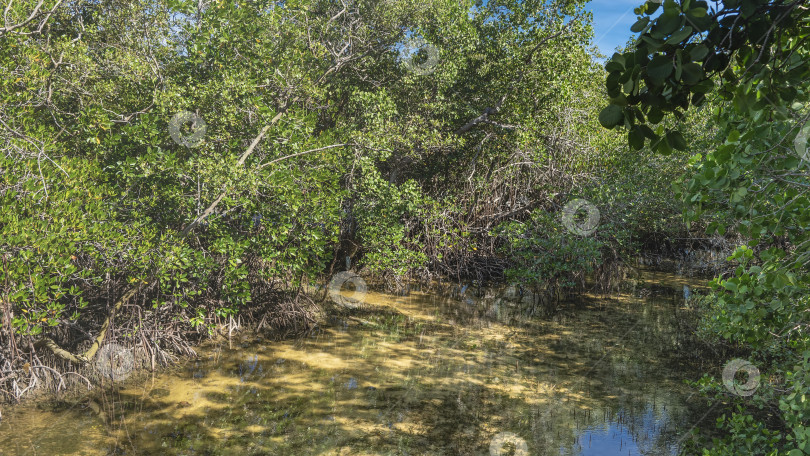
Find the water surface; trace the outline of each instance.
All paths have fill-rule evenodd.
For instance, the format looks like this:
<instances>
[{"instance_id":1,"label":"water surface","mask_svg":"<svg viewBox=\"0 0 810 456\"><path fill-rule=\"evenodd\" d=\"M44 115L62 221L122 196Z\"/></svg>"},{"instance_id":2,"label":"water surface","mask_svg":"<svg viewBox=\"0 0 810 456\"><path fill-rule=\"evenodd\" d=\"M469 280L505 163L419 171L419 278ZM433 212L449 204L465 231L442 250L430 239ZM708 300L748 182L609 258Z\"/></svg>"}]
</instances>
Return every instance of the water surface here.
<instances>
[{"instance_id":1,"label":"water surface","mask_svg":"<svg viewBox=\"0 0 810 456\"><path fill-rule=\"evenodd\" d=\"M477 290L469 287L463 295L413 290L408 296L369 292L360 310L334 318L320 331L305 339L271 342L254 335L200 349L201 358L166 371L135 379L59 410L47 411L30 405L7 411L0 425L0 454L62 455L152 454L171 455L618 455L675 455L682 439L699 417L689 411L692 392L682 381L702 375L678 360L678 318L685 313L682 287L696 282L663 273L645 273L637 288L611 297L587 295L559 311L554 317L528 316L526 302L514 288Z\"/></svg>"}]
</instances>

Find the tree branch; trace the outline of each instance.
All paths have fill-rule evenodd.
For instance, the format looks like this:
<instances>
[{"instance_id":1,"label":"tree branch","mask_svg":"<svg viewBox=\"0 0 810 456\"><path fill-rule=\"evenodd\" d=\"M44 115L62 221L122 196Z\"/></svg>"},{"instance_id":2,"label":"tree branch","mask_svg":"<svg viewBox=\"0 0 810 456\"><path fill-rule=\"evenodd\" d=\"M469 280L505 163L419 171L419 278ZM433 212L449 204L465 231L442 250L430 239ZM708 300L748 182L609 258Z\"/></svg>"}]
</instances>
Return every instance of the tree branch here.
<instances>
[{"instance_id":1,"label":"tree branch","mask_svg":"<svg viewBox=\"0 0 810 456\"><path fill-rule=\"evenodd\" d=\"M4 20L5 26L0 28L0 36L6 33L8 33L25 26L44 14L45 18L38 31L41 30L44 23L56 10L63 0L58 0L51 10L44 12L40 11L44 3L44 0L40 0L28 18L22 22L14 25L8 26L6 17L13 1L10 1L4 12Z\"/></svg>"},{"instance_id":2,"label":"tree branch","mask_svg":"<svg viewBox=\"0 0 810 456\"><path fill-rule=\"evenodd\" d=\"M281 157L273 160L264 164L260 165L258 169L262 169L266 167L284 160L311 153L330 149L334 148L347 146L351 146L356 145L351 143L343 143L341 144L336 144L322 147L301 152Z\"/></svg>"},{"instance_id":3,"label":"tree branch","mask_svg":"<svg viewBox=\"0 0 810 456\"><path fill-rule=\"evenodd\" d=\"M76 355L63 349L56 344L51 338L45 337L41 339L34 344L34 348L48 347L56 356L76 364L87 364L96 354L99 350L109 328L111 322L114 317L116 312L143 287L143 283L138 286L130 289L117 301L109 315L102 325L98 336L94 341L90 348L81 355Z\"/></svg>"}]
</instances>

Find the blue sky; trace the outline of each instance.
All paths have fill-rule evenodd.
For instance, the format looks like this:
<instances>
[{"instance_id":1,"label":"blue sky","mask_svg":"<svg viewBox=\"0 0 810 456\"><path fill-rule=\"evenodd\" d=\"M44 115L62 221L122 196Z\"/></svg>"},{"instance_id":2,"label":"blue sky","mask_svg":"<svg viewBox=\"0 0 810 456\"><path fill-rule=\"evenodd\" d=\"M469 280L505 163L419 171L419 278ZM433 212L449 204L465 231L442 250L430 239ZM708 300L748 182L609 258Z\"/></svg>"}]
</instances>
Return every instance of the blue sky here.
<instances>
[{"instance_id":1,"label":"blue sky","mask_svg":"<svg viewBox=\"0 0 810 456\"><path fill-rule=\"evenodd\" d=\"M630 30L631 25L638 19L633 10L644 2L644 0L593 0L585 7L593 12L594 43L599 49L601 53L609 57L614 53L617 46L623 46L631 36L635 35Z\"/></svg>"}]
</instances>

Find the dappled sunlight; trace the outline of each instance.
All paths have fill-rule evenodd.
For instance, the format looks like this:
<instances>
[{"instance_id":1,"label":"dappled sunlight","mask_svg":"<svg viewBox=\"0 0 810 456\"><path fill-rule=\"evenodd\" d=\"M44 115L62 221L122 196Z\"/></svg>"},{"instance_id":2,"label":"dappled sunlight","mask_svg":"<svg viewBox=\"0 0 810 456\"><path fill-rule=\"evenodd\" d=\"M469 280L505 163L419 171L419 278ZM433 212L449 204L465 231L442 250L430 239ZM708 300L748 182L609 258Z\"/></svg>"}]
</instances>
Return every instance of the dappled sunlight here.
<instances>
[{"instance_id":1,"label":"dappled sunlight","mask_svg":"<svg viewBox=\"0 0 810 456\"><path fill-rule=\"evenodd\" d=\"M101 402L107 421L87 407L81 407L83 439L70 446L59 440L60 448L76 448L75 454L103 454L82 448L131 448L164 454L353 454L485 454L493 435L507 431L522 437L535 455L578 454L599 448L599 454L639 454L641 450L667 454L675 451L677 437L688 429L690 417L684 401L689 392L681 383L689 374L672 363L671 339L665 336L677 315L670 296L638 298L625 293L608 297L586 296L574 304L577 312L563 312L547 319L525 316L526 305L506 298L503 290L484 290L482 299L469 290L461 299L416 291L406 297L370 292L355 313L335 317L329 326L307 338L269 344L261 341L203 347L198 359L148 378L132 381L92 401ZM43 438L35 445L16 437L13 430L33 419L21 409L19 419L4 420L0 433L2 448L29 447L45 454L51 440ZM671 294L679 293L680 280L656 273L648 282L669 284ZM58 431L50 427L41 431L42 435ZM356 318L364 323L347 324Z\"/></svg>"}]
</instances>

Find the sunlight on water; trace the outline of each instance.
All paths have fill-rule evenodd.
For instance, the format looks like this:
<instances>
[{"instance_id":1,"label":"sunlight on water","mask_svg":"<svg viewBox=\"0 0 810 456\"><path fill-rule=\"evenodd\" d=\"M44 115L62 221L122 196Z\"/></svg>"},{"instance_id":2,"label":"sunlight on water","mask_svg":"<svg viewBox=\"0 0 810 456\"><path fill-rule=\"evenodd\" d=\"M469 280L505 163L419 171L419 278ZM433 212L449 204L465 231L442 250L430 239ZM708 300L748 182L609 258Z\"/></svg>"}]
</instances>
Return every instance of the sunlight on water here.
<instances>
[{"instance_id":1,"label":"sunlight on water","mask_svg":"<svg viewBox=\"0 0 810 456\"><path fill-rule=\"evenodd\" d=\"M647 273L638 290L609 298L589 296L551 318L526 317L527 304L514 290L468 289L451 297L417 290L403 297L369 291L361 307L344 316L331 316L329 325L309 338L272 343L257 337L202 348L200 359L147 378L135 378L113 391L99 392L62 410L45 411L29 406L10 411L0 425L0 454L72 454L261 455L471 455L520 454L523 441L530 455L631 455L676 453L679 441L695 422L685 399L692 393L682 382L701 376L674 357L678 343L676 319L684 310L683 286L694 288L700 282L660 273ZM641 293L653 284L666 292Z\"/></svg>"}]
</instances>

